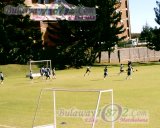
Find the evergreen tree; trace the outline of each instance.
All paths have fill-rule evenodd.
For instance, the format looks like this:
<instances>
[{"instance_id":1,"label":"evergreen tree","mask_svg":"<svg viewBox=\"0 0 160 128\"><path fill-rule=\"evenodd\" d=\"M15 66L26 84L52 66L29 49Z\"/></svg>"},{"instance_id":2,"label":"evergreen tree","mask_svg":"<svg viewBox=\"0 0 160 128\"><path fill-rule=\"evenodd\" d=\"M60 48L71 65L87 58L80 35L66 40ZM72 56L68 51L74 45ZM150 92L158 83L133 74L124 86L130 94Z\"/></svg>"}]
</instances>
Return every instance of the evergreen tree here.
<instances>
[{"instance_id":1,"label":"evergreen tree","mask_svg":"<svg viewBox=\"0 0 160 128\"><path fill-rule=\"evenodd\" d=\"M158 51L160 50L160 28L155 27L154 29L151 28L149 32L149 35L147 35L147 39L149 42L147 45L148 48ZM155 21L158 22L156 23L160 25L160 2L156 1L158 7L154 8L156 19L155 17Z\"/></svg>"},{"instance_id":2,"label":"evergreen tree","mask_svg":"<svg viewBox=\"0 0 160 128\"><path fill-rule=\"evenodd\" d=\"M2 10L0 14L1 15L0 20L1 23L0 28L1 39L0 40L1 44L0 46L1 52L0 50L0 55L2 59L0 61L1 64L14 63L25 63L30 59L36 59L40 58L40 54L42 50L42 42L41 37L42 35L40 30L39 23L38 23L31 21L29 16L27 14L26 16L20 15L10 15L4 14L3 9L6 5L11 5L16 7L20 4L24 6L24 0L16 0L12 1L8 2L10 3L1 2L1 10Z\"/></svg>"},{"instance_id":3,"label":"evergreen tree","mask_svg":"<svg viewBox=\"0 0 160 128\"><path fill-rule=\"evenodd\" d=\"M147 47L150 49L158 51L160 50L160 29L155 28L155 29L152 30L152 36L151 41L148 42Z\"/></svg>"},{"instance_id":4,"label":"evergreen tree","mask_svg":"<svg viewBox=\"0 0 160 128\"><path fill-rule=\"evenodd\" d=\"M156 3L158 7L156 7L154 8L156 19L155 17L155 21L158 22L156 23L160 25L160 2L158 1L156 1Z\"/></svg>"},{"instance_id":5,"label":"evergreen tree","mask_svg":"<svg viewBox=\"0 0 160 128\"><path fill-rule=\"evenodd\" d=\"M146 42L150 42L152 38L153 32L152 34L153 28L151 27L146 23L146 24L147 25L143 26L140 36L140 40L142 40Z\"/></svg>"},{"instance_id":6,"label":"evergreen tree","mask_svg":"<svg viewBox=\"0 0 160 128\"><path fill-rule=\"evenodd\" d=\"M48 23L47 31L46 33L48 40L49 41L45 42L45 52L48 53L44 55L48 57L48 58L52 58L54 64L59 64L60 68L61 68L65 65L72 65L72 61L73 62L71 59L74 52L71 55L70 53L70 49L75 41L74 40L73 34L71 30L70 28L69 30L69 22L65 21L61 21L53 23Z\"/></svg>"},{"instance_id":7,"label":"evergreen tree","mask_svg":"<svg viewBox=\"0 0 160 128\"><path fill-rule=\"evenodd\" d=\"M97 21L96 19L97 25L97 29L99 36L99 42L101 42L101 51L108 51L109 55L109 59L108 59L110 62L110 55L113 50L114 52L114 46L120 41L124 39L126 37L124 36L120 38L121 37L117 36L125 31L124 26L119 24L121 19L121 12L119 11L118 10L119 7L120 5L120 2L116 0L101 0L103 1L98 1L97 6L98 6L97 11Z\"/></svg>"},{"instance_id":8,"label":"evergreen tree","mask_svg":"<svg viewBox=\"0 0 160 128\"><path fill-rule=\"evenodd\" d=\"M121 40L125 37L119 38L118 34L120 34L124 32L123 25L120 25L119 23L121 19L121 12L116 11L118 9L116 5L117 3L118 5L117 0L104 0L100 1L96 0L67 0L68 3L80 6L80 5L86 7L96 7L97 18L96 21L74 21L76 22L62 21L58 22L58 24L59 28L57 30L56 26L51 26L48 28L48 32L51 38L50 39L55 43L58 48L63 48L59 51L63 52L64 57L67 58L68 62L72 62L73 65L84 64L93 64L100 53L102 51L109 51L110 54L114 49L112 48ZM61 45L58 44L63 44Z\"/></svg>"}]
</instances>

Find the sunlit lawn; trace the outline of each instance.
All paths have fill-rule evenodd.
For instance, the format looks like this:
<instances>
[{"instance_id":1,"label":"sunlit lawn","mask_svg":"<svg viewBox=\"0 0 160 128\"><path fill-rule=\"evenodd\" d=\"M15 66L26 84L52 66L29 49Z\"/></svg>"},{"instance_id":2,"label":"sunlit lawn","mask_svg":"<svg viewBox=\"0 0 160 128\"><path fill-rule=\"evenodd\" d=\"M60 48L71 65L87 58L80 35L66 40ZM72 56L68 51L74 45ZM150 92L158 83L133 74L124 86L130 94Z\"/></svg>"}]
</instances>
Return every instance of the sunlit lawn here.
<instances>
[{"instance_id":1,"label":"sunlit lawn","mask_svg":"<svg viewBox=\"0 0 160 128\"><path fill-rule=\"evenodd\" d=\"M0 85L0 128L8 128L6 127L15 128L32 128L33 118L35 113L37 102L41 89L46 88L55 88L78 89L114 89L114 103L123 108L125 108L122 113L122 116L137 116L134 118L138 118L138 114L135 112L139 112L139 117L143 112L143 116L150 120L146 122L138 122L129 121L125 123L117 120L115 123L115 128L158 128L160 125L159 119L160 119L160 77L160 65L136 65L135 64L133 68L139 70L134 72L133 73L132 79L126 80L126 73L119 75L116 74L120 71L118 66L109 66L108 69L109 76L104 80L103 77L103 70L104 66L94 66L91 68L91 72L89 76L84 77L83 75L85 72L85 67L81 69L72 69L62 70L56 71L57 79L47 80L41 78L37 80L37 78L32 81L25 77L29 67L21 65L10 65L0 66L0 70L4 72L5 76L5 80L3 85ZM74 93L60 92L56 94L57 106L57 110L64 109L68 110L73 108L80 109L84 110L95 109L97 101L98 93ZM53 98L51 92L46 92L42 94L40 105L36 118L35 125L41 125L46 123L52 123L53 119ZM57 117L57 128L91 128L90 124L83 119L74 118L68 117ZM101 107L110 104L110 97L107 93L106 95L102 95L101 103ZM110 126L111 122L106 122L102 120L96 124L96 128L105 128ZM127 68L125 65L125 70Z\"/></svg>"}]
</instances>

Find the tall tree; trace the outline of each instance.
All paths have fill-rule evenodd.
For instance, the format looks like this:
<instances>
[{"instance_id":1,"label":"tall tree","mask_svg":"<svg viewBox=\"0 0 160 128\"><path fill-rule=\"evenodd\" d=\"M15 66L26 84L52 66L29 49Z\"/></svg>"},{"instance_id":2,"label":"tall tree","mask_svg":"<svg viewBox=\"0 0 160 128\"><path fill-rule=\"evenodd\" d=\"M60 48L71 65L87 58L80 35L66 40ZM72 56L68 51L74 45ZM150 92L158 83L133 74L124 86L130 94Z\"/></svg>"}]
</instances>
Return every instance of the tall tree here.
<instances>
[{"instance_id":1,"label":"tall tree","mask_svg":"<svg viewBox=\"0 0 160 128\"><path fill-rule=\"evenodd\" d=\"M84 64L93 64L100 53L102 51L109 51L109 55L114 50L113 48L118 42L119 41L123 39L125 37L119 38L118 34L120 34L124 32L123 25L120 25L119 23L121 19L121 12L116 10L119 9L114 5L118 4L116 0L104 0L100 1L96 0L67 0L68 3L86 7L95 7L96 9L96 13L97 17L96 21L77 21L73 22L65 21L61 21L58 23L61 29L61 30L58 27L58 33L56 28L55 26L48 28L52 30L48 31L51 35L57 35L50 38L54 43L59 44L63 44L57 47L59 48L60 47L65 49L60 51L65 51L65 57L69 57L70 62L72 62L75 66L79 63ZM61 37L62 38L57 38L57 37ZM62 43L59 42L64 42Z\"/></svg>"},{"instance_id":2,"label":"tall tree","mask_svg":"<svg viewBox=\"0 0 160 128\"><path fill-rule=\"evenodd\" d=\"M150 29L151 32L150 33L147 37L147 39L149 42L147 45L148 48L159 51L160 49L160 28L155 27L154 29ZM154 8L156 19L155 17L155 21L158 22L156 23L160 25L160 2L158 1L156 1L156 3L158 7L156 7Z\"/></svg>"},{"instance_id":3,"label":"tall tree","mask_svg":"<svg viewBox=\"0 0 160 128\"><path fill-rule=\"evenodd\" d=\"M153 34L152 33L153 28L151 27L146 23L146 24L147 25L143 26L140 36L140 40L144 40L146 42L150 42Z\"/></svg>"},{"instance_id":4,"label":"tall tree","mask_svg":"<svg viewBox=\"0 0 160 128\"><path fill-rule=\"evenodd\" d=\"M103 51L108 51L109 55L109 59L108 59L110 62L110 55L111 53L114 49L114 47L117 43L125 38L125 36L121 37L117 36L125 31L124 26L119 24L121 19L121 13L122 12L118 11L119 6L116 6L120 4L120 2L116 0L104 0L102 1L97 1L97 7L98 5L97 12L97 21L96 19L97 25L97 32L99 29L99 42L100 42L104 43L101 46Z\"/></svg>"},{"instance_id":5,"label":"tall tree","mask_svg":"<svg viewBox=\"0 0 160 128\"><path fill-rule=\"evenodd\" d=\"M160 25L160 2L158 1L156 1L156 3L158 7L156 7L154 8L156 19L155 17L155 21L158 22L156 23Z\"/></svg>"},{"instance_id":6,"label":"tall tree","mask_svg":"<svg viewBox=\"0 0 160 128\"><path fill-rule=\"evenodd\" d=\"M10 4L11 5L16 7L20 4L24 6L24 0L16 0L12 1L8 2L10 3L2 2L1 3L1 9L0 16L1 14L0 21L1 22L0 29L1 36L0 43L1 41L0 50L0 55L2 59L0 61L1 64L12 63L25 63L30 59L36 59L40 57L40 53L42 49L42 42L41 37L42 35L38 23L31 21L29 16L28 15L24 16L20 14L21 15L10 15L4 14L3 9L5 6Z\"/></svg>"},{"instance_id":7,"label":"tall tree","mask_svg":"<svg viewBox=\"0 0 160 128\"><path fill-rule=\"evenodd\" d=\"M148 42L147 47L150 49L158 51L160 50L160 29L155 28L155 29L152 30L152 34L151 41Z\"/></svg>"}]
</instances>

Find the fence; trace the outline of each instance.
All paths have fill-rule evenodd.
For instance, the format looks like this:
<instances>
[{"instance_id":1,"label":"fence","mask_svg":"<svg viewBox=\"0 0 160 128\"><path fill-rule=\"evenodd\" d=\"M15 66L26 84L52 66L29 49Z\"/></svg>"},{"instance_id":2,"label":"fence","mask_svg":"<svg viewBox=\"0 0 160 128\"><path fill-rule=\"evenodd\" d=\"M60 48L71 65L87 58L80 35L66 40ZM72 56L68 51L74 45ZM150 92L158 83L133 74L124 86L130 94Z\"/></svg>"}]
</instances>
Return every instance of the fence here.
<instances>
[{"instance_id":1,"label":"fence","mask_svg":"<svg viewBox=\"0 0 160 128\"><path fill-rule=\"evenodd\" d=\"M159 61L160 59L160 51L151 50L146 47L138 47L134 48L124 48L115 50L112 54L111 52L111 56L110 61L112 63L123 63L128 62L128 60L132 61L133 62L140 62L155 61ZM108 52L102 52L101 57L101 62L109 62L108 59Z\"/></svg>"}]
</instances>

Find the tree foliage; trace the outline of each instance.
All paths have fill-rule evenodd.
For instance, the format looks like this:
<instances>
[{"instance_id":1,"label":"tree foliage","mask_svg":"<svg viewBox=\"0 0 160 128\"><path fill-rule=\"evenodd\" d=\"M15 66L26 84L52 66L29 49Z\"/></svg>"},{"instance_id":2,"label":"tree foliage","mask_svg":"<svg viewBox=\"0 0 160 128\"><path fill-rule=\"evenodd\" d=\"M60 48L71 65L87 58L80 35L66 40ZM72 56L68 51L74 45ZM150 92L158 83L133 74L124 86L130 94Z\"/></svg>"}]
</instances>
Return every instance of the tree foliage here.
<instances>
[{"instance_id":1,"label":"tree foliage","mask_svg":"<svg viewBox=\"0 0 160 128\"><path fill-rule=\"evenodd\" d=\"M154 8L156 19L155 17L155 21L158 22L156 23L160 25L160 2L158 1L156 1L156 3L158 7L156 7Z\"/></svg>"},{"instance_id":2,"label":"tree foliage","mask_svg":"<svg viewBox=\"0 0 160 128\"><path fill-rule=\"evenodd\" d=\"M155 28L155 29L152 30L152 36L151 41L148 42L147 47L153 50L159 51L160 49L160 29Z\"/></svg>"},{"instance_id":3,"label":"tree foliage","mask_svg":"<svg viewBox=\"0 0 160 128\"><path fill-rule=\"evenodd\" d=\"M16 7L19 4L23 4L24 1L20 0L22 1L15 0L8 3L2 2L0 4L0 10L1 8L0 17L0 59L1 57L0 62L1 64L14 63L21 63L21 64L25 63L30 59L36 59L40 58L40 53L42 50L42 42L41 37L42 35L39 27L36 22L30 21L30 18L27 14L26 16L20 15L8 15L4 14L3 9L5 6L9 4Z\"/></svg>"},{"instance_id":4,"label":"tree foliage","mask_svg":"<svg viewBox=\"0 0 160 128\"><path fill-rule=\"evenodd\" d=\"M56 44L56 49L54 46L53 51L56 51L57 54L53 56L61 56L60 58L56 58L58 59L62 58L64 63L64 59L65 57L67 61L66 63L70 65L73 65L78 66L84 64L93 64L100 53L102 51L109 51L109 52L113 51L114 46L121 40L125 37L119 38L118 34L120 34L124 32L123 25L119 25L119 23L121 19L121 14L120 10L118 13L116 6L115 5L117 4L117 0L104 0L100 1L96 0L67 0L68 3L73 4L78 6L95 7L96 7L96 13L97 17L96 21L76 21L72 22L68 21L58 21L57 26L49 24L48 30L49 36L48 36L51 41L55 44Z\"/></svg>"},{"instance_id":5,"label":"tree foliage","mask_svg":"<svg viewBox=\"0 0 160 128\"><path fill-rule=\"evenodd\" d=\"M150 49L158 51L160 50L160 28L154 27L156 28L153 28L151 27L146 24L143 28L143 30L142 30L140 38L147 41L147 47ZM156 1L156 3L158 7L156 7L154 8L156 19L155 17L155 22L160 25L160 2L158 1Z\"/></svg>"},{"instance_id":6,"label":"tree foliage","mask_svg":"<svg viewBox=\"0 0 160 128\"><path fill-rule=\"evenodd\" d=\"M146 23L146 24L147 25L143 26L140 36L140 40L147 41L145 42L150 42L152 38L153 32L152 34L153 28L151 27Z\"/></svg>"},{"instance_id":7,"label":"tree foliage","mask_svg":"<svg viewBox=\"0 0 160 128\"><path fill-rule=\"evenodd\" d=\"M96 7L96 13L97 17L96 21L76 21L72 22L68 21L57 21L56 25L52 23L48 23L48 26L46 34L50 43L45 43L44 48L43 55L42 52L42 42L41 37L42 35L39 26L37 22L30 21L29 16L18 15L16 16L10 15L6 15L1 11L0 14L1 15L0 20L0 34L2 35L0 41L0 56L1 58L0 63L26 63L30 59L35 59L37 60L42 58L45 59L52 59L55 64L68 65L79 67L79 66L87 64L93 64L98 56L100 55L101 51L109 51L109 53L114 50L114 46L121 40L125 37L119 38L118 34L124 33L123 25L120 25L119 23L121 19L121 12L117 10L117 0L66 0L68 3L73 4L78 6L91 7ZM19 4L23 4L24 0L15 0L8 3L16 6ZM6 3L1 2L1 9L2 11Z\"/></svg>"},{"instance_id":8,"label":"tree foliage","mask_svg":"<svg viewBox=\"0 0 160 128\"><path fill-rule=\"evenodd\" d=\"M147 47L154 50L159 51L160 49L160 28L155 27L154 29L150 27L149 29L149 27L145 29L149 32L146 32L147 35L145 35L148 42ZM156 23L160 25L160 2L156 1L158 7L156 7L154 8L156 19L155 17L155 21L158 22ZM142 32L142 35L144 32L146 31Z\"/></svg>"}]
</instances>

